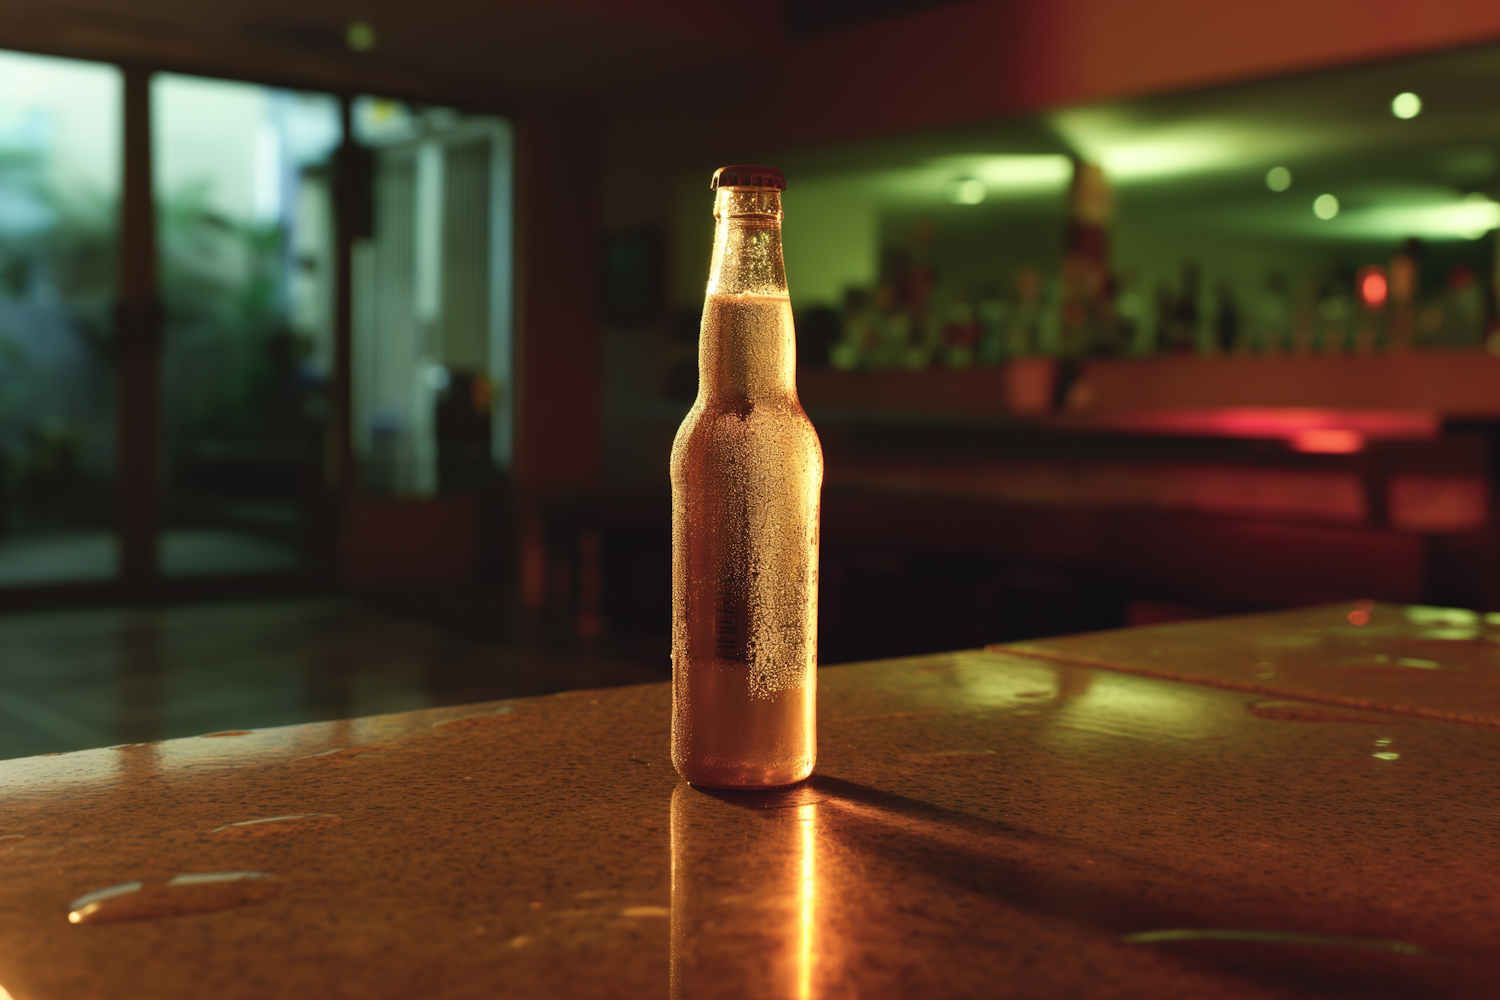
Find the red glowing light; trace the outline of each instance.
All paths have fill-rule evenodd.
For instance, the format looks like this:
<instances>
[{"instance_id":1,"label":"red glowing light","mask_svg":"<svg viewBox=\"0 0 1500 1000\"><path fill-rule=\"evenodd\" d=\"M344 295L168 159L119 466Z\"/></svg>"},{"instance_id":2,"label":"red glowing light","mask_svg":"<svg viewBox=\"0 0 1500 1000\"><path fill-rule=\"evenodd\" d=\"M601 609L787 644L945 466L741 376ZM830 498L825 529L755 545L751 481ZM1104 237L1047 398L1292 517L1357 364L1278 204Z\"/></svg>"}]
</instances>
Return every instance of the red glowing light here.
<instances>
[{"instance_id":1,"label":"red glowing light","mask_svg":"<svg viewBox=\"0 0 1500 1000\"><path fill-rule=\"evenodd\" d=\"M1145 411L1108 415L1099 421L1111 430L1237 438L1281 438L1292 441L1305 432L1315 430L1348 430L1374 440L1430 440L1438 437L1440 422L1435 412L1422 410L1331 409L1294 407L1228 407L1216 409L1188 409L1164 411Z\"/></svg>"},{"instance_id":2,"label":"red glowing light","mask_svg":"<svg viewBox=\"0 0 1500 1000\"><path fill-rule=\"evenodd\" d=\"M1373 310L1381 308L1385 304L1388 293L1388 283L1384 268L1377 265L1360 269L1357 283L1359 295L1365 306Z\"/></svg>"},{"instance_id":3,"label":"red glowing light","mask_svg":"<svg viewBox=\"0 0 1500 1000\"><path fill-rule=\"evenodd\" d=\"M1347 620L1352 624L1357 626L1368 624L1371 616L1368 611L1357 611L1350 612L1347 616Z\"/></svg>"},{"instance_id":4,"label":"red glowing light","mask_svg":"<svg viewBox=\"0 0 1500 1000\"><path fill-rule=\"evenodd\" d=\"M1292 450L1305 453L1330 454L1353 454L1363 450L1365 443L1364 435L1356 431L1339 428L1309 428L1295 433L1291 439Z\"/></svg>"}]
</instances>

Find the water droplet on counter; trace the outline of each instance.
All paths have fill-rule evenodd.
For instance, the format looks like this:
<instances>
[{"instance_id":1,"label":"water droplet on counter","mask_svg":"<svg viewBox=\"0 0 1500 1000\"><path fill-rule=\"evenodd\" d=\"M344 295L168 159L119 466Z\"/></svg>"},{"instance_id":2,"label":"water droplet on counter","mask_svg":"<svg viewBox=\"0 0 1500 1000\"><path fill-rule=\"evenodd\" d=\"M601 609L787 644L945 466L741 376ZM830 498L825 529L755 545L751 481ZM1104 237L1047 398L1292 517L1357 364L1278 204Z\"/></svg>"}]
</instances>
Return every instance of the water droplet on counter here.
<instances>
[{"instance_id":1,"label":"water droplet on counter","mask_svg":"<svg viewBox=\"0 0 1500 1000\"><path fill-rule=\"evenodd\" d=\"M201 734L200 738L211 738L230 737L247 735L251 735L253 731L247 730L230 730L204 734Z\"/></svg>"},{"instance_id":2,"label":"water droplet on counter","mask_svg":"<svg viewBox=\"0 0 1500 1000\"><path fill-rule=\"evenodd\" d=\"M623 917L637 918L652 917L670 918L671 914L670 908L659 906L634 906L622 909L619 914Z\"/></svg>"},{"instance_id":3,"label":"water droplet on counter","mask_svg":"<svg viewBox=\"0 0 1500 1000\"><path fill-rule=\"evenodd\" d=\"M341 819L337 814L323 813L292 814L248 820L224 825L213 829L210 833L232 836L262 836L313 829L319 829L341 823Z\"/></svg>"},{"instance_id":4,"label":"water droplet on counter","mask_svg":"<svg viewBox=\"0 0 1500 1000\"><path fill-rule=\"evenodd\" d=\"M383 756L389 748L385 746L375 745L367 746L341 747L294 759L299 762L340 761L345 762L365 758L373 758Z\"/></svg>"},{"instance_id":5,"label":"water droplet on counter","mask_svg":"<svg viewBox=\"0 0 1500 1000\"><path fill-rule=\"evenodd\" d=\"M262 872L234 871L209 873L183 873L172 878L139 880L109 887L80 897L70 904L68 918L74 924L151 919L222 910L257 903L276 894L281 887L274 876Z\"/></svg>"},{"instance_id":6,"label":"water droplet on counter","mask_svg":"<svg viewBox=\"0 0 1500 1000\"><path fill-rule=\"evenodd\" d=\"M1395 720L1373 713L1367 713L1352 709L1342 709L1310 703L1290 701L1265 701L1247 705L1247 711L1256 717L1280 721L1349 723L1364 724L1400 724Z\"/></svg>"},{"instance_id":7,"label":"water droplet on counter","mask_svg":"<svg viewBox=\"0 0 1500 1000\"><path fill-rule=\"evenodd\" d=\"M1294 932L1216 929L1171 929L1136 933L1122 936L1121 942L1128 944L1148 944L1197 941L1259 944L1296 945L1377 950L1409 955L1421 955L1425 952L1416 945L1400 941Z\"/></svg>"},{"instance_id":8,"label":"water droplet on counter","mask_svg":"<svg viewBox=\"0 0 1500 1000\"><path fill-rule=\"evenodd\" d=\"M504 705L493 711L438 721L431 728L458 731L487 728L494 725L514 721L510 716L514 706Z\"/></svg>"}]
</instances>

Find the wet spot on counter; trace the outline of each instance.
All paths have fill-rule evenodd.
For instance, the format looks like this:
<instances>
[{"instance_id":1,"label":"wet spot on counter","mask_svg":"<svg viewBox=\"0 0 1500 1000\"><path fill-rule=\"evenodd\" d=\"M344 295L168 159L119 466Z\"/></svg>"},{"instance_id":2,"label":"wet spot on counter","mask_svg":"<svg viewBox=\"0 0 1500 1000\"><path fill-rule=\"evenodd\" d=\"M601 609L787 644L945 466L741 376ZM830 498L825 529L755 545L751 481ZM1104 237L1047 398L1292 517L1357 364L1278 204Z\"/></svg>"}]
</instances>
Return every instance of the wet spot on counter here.
<instances>
[{"instance_id":1,"label":"wet spot on counter","mask_svg":"<svg viewBox=\"0 0 1500 1000\"><path fill-rule=\"evenodd\" d=\"M338 815L329 813L310 813L306 814L292 814L247 820L216 827L210 832L221 836L242 837L255 837L324 829L342 822Z\"/></svg>"},{"instance_id":2,"label":"wet spot on counter","mask_svg":"<svg viewBox=\"0 0 1500 1000\"><path fill-rule=\"evenodd\" d=\"M340 747L295 759L299 763L331 762L348 762L361 759L377 758L385 756L390 747L381 745L368 745L366 746Z\"/></svg>"},{"instance_id":3,"label":"wet spot on counter","mask_svg":"<svg viewBox=\"0 0 1500 1000\"><path fill-rule=\"evenodd\" d=\"M1402 724L1397 720L1374 713L1351 709L1344 709L1311 703L1292 701L1263 701L1247 705L1247 712L1259 718L1278 721L1301 722L1320 722L1366 724Z\"/></svg>"},{"instance_id":4,"label":"wet spot on counter","mask_svg":"<svg viewBox=\"0 0 1500 1000\"><path fill-rule=\"evenodd\" d=\"M180 874L170 879L147 879L119 884L79 897L69 905L68 921L77 924L153 919L222 910L258 903L276 894L280 887L274 876L262 872L233 871L225 872Z\"/></svg>"},{"instance_id":5,"label":"wet spot on counter","mask_svg":"<svg viewBox=\"0 0 1500 1000\"><path fill-rule=\"evenodd\" d=\"M513 706L505 705L491 712L462 716L433 723L432 728L447 731L464 731L489 728L496 725L513 721Z\"/></svg>"}]
</instances>

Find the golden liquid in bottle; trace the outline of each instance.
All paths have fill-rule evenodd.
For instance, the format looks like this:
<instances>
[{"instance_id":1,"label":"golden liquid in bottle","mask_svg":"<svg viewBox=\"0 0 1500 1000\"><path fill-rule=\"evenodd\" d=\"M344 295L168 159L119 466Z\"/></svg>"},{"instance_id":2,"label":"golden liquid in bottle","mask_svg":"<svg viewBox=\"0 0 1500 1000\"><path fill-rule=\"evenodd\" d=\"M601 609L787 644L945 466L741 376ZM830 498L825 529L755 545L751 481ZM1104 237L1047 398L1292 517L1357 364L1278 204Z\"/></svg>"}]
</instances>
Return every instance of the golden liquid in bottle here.
<instances>
[{"instance_id":1,"label":"golden liquid in bottle","mask_svg":"<svg viewBox=\"0 0 1500 1000\"><path fill-rule=\"evenodd\" d=\"M672 453L674 594L673 649L674 705L671 755L680 774L694 784L722 788L774 787L800 781L811 773L815 760L817 564L822 457L818 439L795 394L795 339L787 295L716 293L706 299L700 343L701 394L678 432Z\"/></svg>"}]
</instances>

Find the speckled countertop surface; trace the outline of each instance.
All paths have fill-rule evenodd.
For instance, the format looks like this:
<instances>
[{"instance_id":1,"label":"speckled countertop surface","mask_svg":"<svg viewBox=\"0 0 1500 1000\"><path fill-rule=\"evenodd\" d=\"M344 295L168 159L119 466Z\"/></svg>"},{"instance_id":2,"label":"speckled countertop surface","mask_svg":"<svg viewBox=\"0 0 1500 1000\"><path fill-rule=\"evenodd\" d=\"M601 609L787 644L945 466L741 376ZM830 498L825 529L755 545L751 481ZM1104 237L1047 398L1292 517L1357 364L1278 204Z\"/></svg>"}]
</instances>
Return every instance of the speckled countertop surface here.
<instances>
[{"instance_id":1,"label":"speckled countertop surface","mask_svg":"<svg viewBox=\"0 0 1500 1000\"><path fill-rule=\"evenodd\" d=\"M652 685L0 762L0 995L25 1000L117 998L874 997L1492 996L1500 986L1500 733L1493 728L1362 710L1319 690L1317 702L1129 673L1068 662L1054 645L1046 656L971 651L823 670L818 772L803 789L752 796L702 793L679 783L667 759L668 688ZM1193 656L1239 663L1256 638L1283 626L1265 617L1195 625ZM1413 688L1382 688L1392 706L1436 704L1445 671L1413 666ZM1410 658L1411 633L1429 626L1403 618L1364 652ZM1145 648L1170 648L1179 625L1128 633ZM1340 609L1320 609L1295 628L1339 628Z\"/></svg>"}]
</instances>

